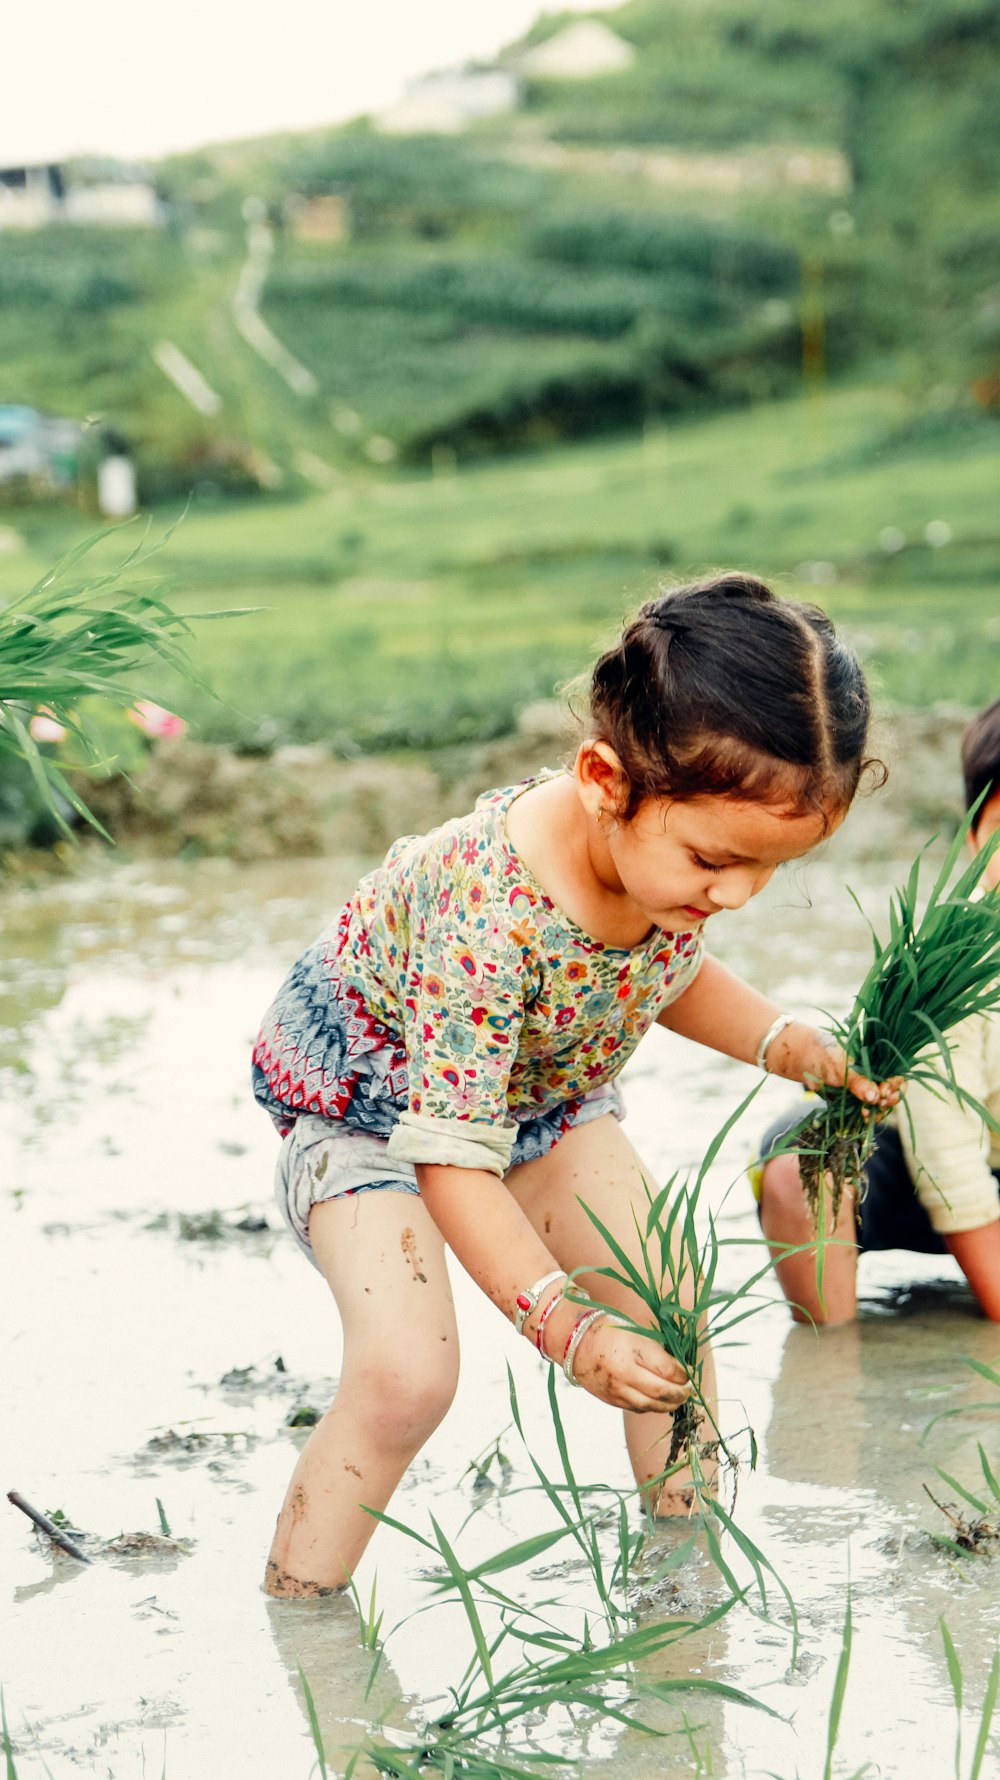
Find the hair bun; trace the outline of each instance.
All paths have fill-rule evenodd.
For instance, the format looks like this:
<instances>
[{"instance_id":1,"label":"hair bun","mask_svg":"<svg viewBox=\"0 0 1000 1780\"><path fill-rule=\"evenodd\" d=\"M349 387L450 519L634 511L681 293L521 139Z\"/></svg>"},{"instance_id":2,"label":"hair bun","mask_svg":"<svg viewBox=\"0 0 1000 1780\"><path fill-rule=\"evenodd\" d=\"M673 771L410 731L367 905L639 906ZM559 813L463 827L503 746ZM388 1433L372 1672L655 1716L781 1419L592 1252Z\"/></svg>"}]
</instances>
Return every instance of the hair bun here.
<instances>
[{"instance_id":1,"label":"hair bun","mask_svg":"<svg viewBox=\"0 0 1000 1780\"><path fill-rule=\"evenodd\" d=\"M649 614L652 623L659 630L668 634L674 638L683 636L689 633L690 626L674 611L670 610L665 603L659 607L654 607Z\"/></svg>"}]
</instances>

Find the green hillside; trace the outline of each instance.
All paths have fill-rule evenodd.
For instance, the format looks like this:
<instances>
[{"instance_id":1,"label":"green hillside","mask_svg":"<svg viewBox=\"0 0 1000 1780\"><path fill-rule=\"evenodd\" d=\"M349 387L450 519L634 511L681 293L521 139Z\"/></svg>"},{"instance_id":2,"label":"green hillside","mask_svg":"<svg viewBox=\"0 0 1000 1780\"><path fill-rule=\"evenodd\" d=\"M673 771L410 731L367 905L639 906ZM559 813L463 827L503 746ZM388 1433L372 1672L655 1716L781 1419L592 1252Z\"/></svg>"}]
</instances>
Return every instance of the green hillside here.
<instances>
[{"instance_id":1,"label":"green hillside","mask_svg":"<svg viewBox=\"0 0 1000 1780\"><path fill-rule=\"evenodd\" d=\"M520 111L455 137L383 137L364 124L177 156L157 170L172 222L159 236L66 228L0 237L0 398L105 423L125 435L136 454L146 502L194 491L202 498L317 485L349 463L450 461L580 438L794 393L858 371L908 391L917 427L928 407L938 434L1000 407L1000 238L994 202L1000 158L995 99L1000 71L1000 0L768 0L638 0L600 18L636 51L631 68L585 80L527 80ZM671 150L713 156L734 168L778 151L837 151L850 173L844 192L775 179L711 187L663 182L655 157ZM262 318L315 382L303 394L252 350L236 324L232 302L246 254L245 198L262 201L274 240L261 300ZM200 415L164 375L151 350L162 339L180 347L220 397L218 414ZM304 239L289 206L320 197L343 205L346 239ZM568 18L546 14L527 42L558 34Z\"/></svg>"},{"instance_id":2,"label":"green hillside","mask_svg":"<svg viewBox=\"0 0 1000 1780\"><path fill-rule=\"evenodd\" d=\"M141 574L147 586L166 576L174 602L189 612L250 607L249 615L196 628L197 659L218 700L160 674L147 676L148 693L193 719L201 737L264 749L283 742L322 742L341 752L453 744L510 730L520 709L587 665L616 631L620 615L654 591L658 580L737 563L774 577L785 591L820 601L848 630L873 672L879 702L920 709L942 698L971 706L995 697L997 625L993 588L999 545L996 448L974 430L946 452L899 426L907 405L898 394L845 389L827 398L811 397L694 422L650 426L642 439L602 440L460 468L455 473L346 471L333 489L291 502L258 500L210 509L196 505ZM81 517L42 509L21 518L26 541L21 553L0 557L0 598L29 582L88 533ZM141 538L131 524L113 533L88 559L96 570L120 561Z\"/></svg>"}]
</instances>

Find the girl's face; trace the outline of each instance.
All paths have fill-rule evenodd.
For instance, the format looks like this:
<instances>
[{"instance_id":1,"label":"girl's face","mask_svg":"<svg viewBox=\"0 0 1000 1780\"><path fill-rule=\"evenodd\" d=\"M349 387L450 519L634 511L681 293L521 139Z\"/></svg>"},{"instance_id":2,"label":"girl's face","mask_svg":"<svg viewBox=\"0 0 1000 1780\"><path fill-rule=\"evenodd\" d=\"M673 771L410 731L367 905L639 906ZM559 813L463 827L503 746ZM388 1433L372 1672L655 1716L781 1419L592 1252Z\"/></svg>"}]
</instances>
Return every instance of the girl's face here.
<instances>
[{"instance_id":1,"label":"girl's face","mask_svg":"<svg viewBox=\"0 0 1000 1780\"><path fill-rule=\"evenodd\" d=\"M632 821L621 822L606 814L599 823L592 864L605 887L613 893L623 893L649 923L669 932L693 928L721 911L738 909L764 888L779 865L805 855L840 824L844 812L800 814L784 807L715 795L684 802L647 798Z\"/></svg>"}]
</instances>

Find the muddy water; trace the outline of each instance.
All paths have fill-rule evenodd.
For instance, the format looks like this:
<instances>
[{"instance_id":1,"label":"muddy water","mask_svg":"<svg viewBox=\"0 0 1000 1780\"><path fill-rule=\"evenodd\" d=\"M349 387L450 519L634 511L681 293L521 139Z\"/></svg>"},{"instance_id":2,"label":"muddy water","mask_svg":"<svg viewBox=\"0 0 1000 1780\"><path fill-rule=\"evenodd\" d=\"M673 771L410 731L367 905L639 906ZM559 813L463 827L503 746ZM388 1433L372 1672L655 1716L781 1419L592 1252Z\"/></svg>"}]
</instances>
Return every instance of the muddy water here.
<instances>
[{"instance_id":1,"label":"muddy water","mask_svg":"<svg viewBox=\"0 0 1000 1780\"><path fill-rule=\"evenodd\" d=\"M327 1403L339 1365L338 1327L324 1289L281 1230L268 1192L276 1140L248 1099L246 1056L255 1023L291 955L321 924L355 870L313 861L282 867L108 865L96 876L5 892L0 910L0 1294L2 1483L97 1538L161 1528L158 1500L178 1549L98 1557L89 1569L50 1553L16 1511L0 1501L0 1670L21 1778L81 1773L191 1780L237 1772L249 1780L305 1778L314 1758L295 1678L300 1664L311 1682L332 1767L373 1720L402 1728L459 1675L468 1647L458 1614L449 1606L406 1620L429 1600L414 1545L383 1529L358 1576L366 1600L375 1578L391 1641L371 1696L352 1607L344 1601L273 1605L258 1588L263 1556L299 1434L285 1425L293 1408ZM798 1602L802 1653L791 1672L788 1617L775 1589L766 1619L753 1601L653 1666L659 1678L695 1671L756 1693L781 1719L689 1695L695 1754L672 1705L654 1708L668 1740L652 1744L609 1723L549 1736L583 1755L586 1772L636 1780L677 1774L819 1776L850 1571L856 1633L836 1773L873 1761L884 1777L951 1775L955 1725L936 1622L946 1613L973 1703L979 1702L1000 1617L993 1564L953 1562L930 1545L926 1529L948 1530L925 1493L936 1460L975 1489L977 1438L996 1454L998 1417L963 1411L920 1439L933 1415L989 1396L958 1357L997 1358L1000 1333L976 1318L952 1263L895 1255L863 1262L863 1311L857 1326L822 1337L791 1325L769 1287L763 1312L719 1358L725 1427L755 1426L761 1461L739 1477L738 1514ZM466 1359L458 1402L396 1497L398 1517L421 1530L435 1512L452 1536L477 1507L459 1543L468 1560L551 1524L510 1424L504 1367L513 1366L532 1448L555 1469L545 1398L532 1357L462 1275L455 1277ZM778 883L715 938L725 957L793 1006L841 1006L865 962L867 936L842 887L845 873L876 912L898 867L850 864L844 851ZM627 1074L632 1137L659 1177L692 1162L753 1080L750 1072L654 1032ZM722 1236L751 1241L757 1232L748 1190L737 1179L755 1132L784 1097L770 1082L712 1170ZM565 1413L579 1478L628 1485L613 1412L566 1392ZM524 1598L587 1597L583 1579L558 1548L521 1579ZM476 1489L470 1462L499 1436L512 1470L506 1492ZM695 1559L680 1576L678 1602L701 1611L720 1595L707 1561ZM736 1280L758 1251L725 1248L727 1275Z\"/></svg>"}]
</instances>

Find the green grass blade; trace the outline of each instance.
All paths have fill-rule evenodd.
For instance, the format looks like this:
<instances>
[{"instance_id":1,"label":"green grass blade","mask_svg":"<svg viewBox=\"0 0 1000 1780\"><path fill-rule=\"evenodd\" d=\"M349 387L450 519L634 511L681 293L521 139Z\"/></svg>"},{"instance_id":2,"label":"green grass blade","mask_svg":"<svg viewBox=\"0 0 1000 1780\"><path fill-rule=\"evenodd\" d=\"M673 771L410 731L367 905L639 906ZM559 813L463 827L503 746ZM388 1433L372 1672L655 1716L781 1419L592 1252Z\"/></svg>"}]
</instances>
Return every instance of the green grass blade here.
<instances>
[{"instance_id":1,"label":"green grass blade","mask_svg":"<svg viewBox=\"0 0 1000 1780\"><path fill-rule=\"evenodd\" d=\"M848 1584L845 1614L840 1653L838 1659L828 1718L826 1756L822 1780L832 1780L834 1756L838 1737L849 1672L853 1633L850 1584Z\"/></svg>"},{"instance_id":2,"label":"green grass blade","mask_svg":"<svg viewBox=\"0 0 1000 1780\"><path fill-rule=\"evenodd\" d=\"M984 1363L970 1356L964 1355L961 1358L964 1364L988 1381L1000 1389L1000 1373ZM1000 1410L1000 1402L995 1406Z\"/></svg>"},{"instance_id":3,"label":"green grass blade","mask_svg":"<svg viewBox=\"0 0 1000 1780\"><path fill-rule=\"evenodd\" d=\"M439 1547L452 1576L463 1605L475 1644L480 1664L492 1696L495 1690L490 1652L483 1627L473 1599L468 1577L436 1519L432 1516L431 1521Z\"/></svg>"},{"instance_id":4,"label":"green grass blade","mask_svg":"<svg viewBox=\"0 0 1000 1780\"><path fill-rule=\"evenodd\" d=\"M572 1532L573 1528L562 1527L524 1539L484 1560L466 1572L470 1581L475 1582L484 1577L525 1564L566 1538Z\"/></svg>"},{"instance_id":5,"label":"green grass blade","mask_svg":"<svg viewBox=\"0 0 1000 1780\"><path fill-rule=\"evenodd\" d=\"M945 1651L946 1663L956 1708L961 1713L963 1701L963 1675L955 1647L943 1615L939 1620L939 1626Z\"/></svg>"},{"instance_id":6,"label":"green grass blade","mask_svg":"<svg viewBox=\"0 0 1000 1780\"><path fill-rule=\"evenodd\" d=\"M784 1722L783 1715L769 1705L732 1685L703 1677L687 1676L639 1684L641 1693L669 1702L678 1692L709 1692L728 1701L761 1711L774 1718Z\"/></svg>"},{"instance_id":7,"label":"green grass blade","mask_svg":"<svg viewBox=\"0 0 1000 1780\"><path fill-rule=\"evenodd\" d=\"M311 1689L301 1665L299 1665L298 1671L306 1705L311 1734L317 1755L317 1763L322 1780L327 1780L328 1773L324 1746L316 1708Z\"/></svg>"},{"instance_id":8,"label":"green grass blade","mask_svg":"<svg viewBox=\"0 0 1000 1780\"><path fill-rule=\"evenodd\" d=\"M6 1780L18 1780L13 1750L6 1713L4 1691L0 1686L0 1729L6 1769Z\"/></svg>"},{"instance_id":9,"label":"green grass blade","mask_svg":"<svg viewBox=\"0 0 1000 1780\"><path fill-rule=\"evenodd\" d=\"M1000 1484L991 1467L984 1448L981 1442L977 1444L981 1465L986 1481L995 1500L1000 1504Z\"/></svg>"},{"instance_id":10,"label":"green grass blade","mask_svg":"<svg viewBox=\"0 0 1000 1780\"><path fill-rule=\"evenodd\" d=\"M985 1693L972 1765L970 1769L969 1780L979 1780L997 1704L998 1692L1000 1688L1000 1651L995 1650Z\"/></svg>"},{"instance_id":11,"label":"green grass blade","mask_svg":"<svg viewBox=\"0 0 1000 1780\"><path fill-rule=\"evenodd\" d=\"M988 1504L968 1490L952 1476L936 1465L935 1469L936 1474L962 1497L964 1501L977 1510L980 1515L986 1515Z\"/></svg>"}]
</instances>

